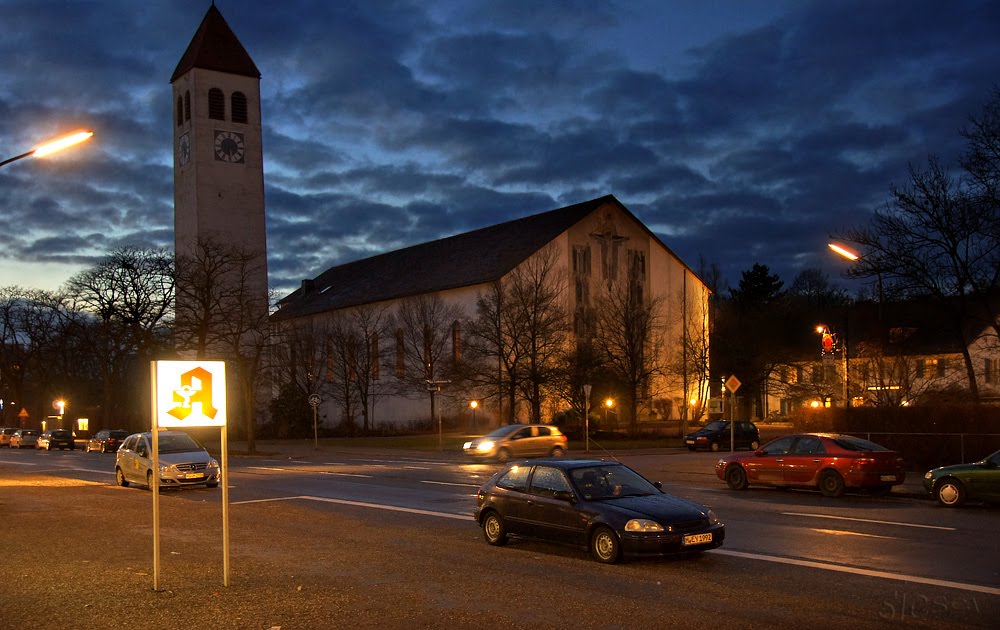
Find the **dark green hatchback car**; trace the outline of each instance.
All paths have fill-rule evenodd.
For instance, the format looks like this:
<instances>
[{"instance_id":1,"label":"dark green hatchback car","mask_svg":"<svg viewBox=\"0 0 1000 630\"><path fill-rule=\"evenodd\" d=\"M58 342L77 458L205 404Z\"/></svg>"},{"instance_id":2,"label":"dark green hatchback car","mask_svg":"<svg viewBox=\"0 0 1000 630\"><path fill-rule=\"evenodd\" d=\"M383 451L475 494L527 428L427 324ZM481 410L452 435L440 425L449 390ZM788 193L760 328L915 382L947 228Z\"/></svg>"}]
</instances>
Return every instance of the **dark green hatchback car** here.
<instances>
[{"instance_id":1,"label":"dark green hatchback car","mask_svg":"<svg viewBox=\"0 0 1000 630\"><path fill-rule=\"evenodd\" d=\"M962 505L967 499L1000 502L1000 450L981 460L973 463L947 466L933 469L925 473L923 483L926 490L934 495L940 504L951 507Z\"/></svg>"}]
</instances>

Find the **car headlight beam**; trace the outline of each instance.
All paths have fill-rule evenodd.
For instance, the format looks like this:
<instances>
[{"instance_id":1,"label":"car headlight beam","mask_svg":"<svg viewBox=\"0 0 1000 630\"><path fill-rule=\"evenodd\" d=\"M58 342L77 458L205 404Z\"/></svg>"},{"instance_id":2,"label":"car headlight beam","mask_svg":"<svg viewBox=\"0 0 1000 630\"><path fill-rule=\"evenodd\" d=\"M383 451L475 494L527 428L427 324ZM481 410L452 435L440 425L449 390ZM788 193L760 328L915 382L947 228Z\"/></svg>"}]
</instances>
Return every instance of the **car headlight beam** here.
<instances>
[{"instance_id":1,"label":"car headlight beam","mask_svg":"<svg viewBox=\"0 0 1000 630\"><path fill-rule=\"evenodd\" d=\"M495 444L491 441L484 441L477 446L477 450L485 452L492 450Z\"/></svg>"}]
</instances>

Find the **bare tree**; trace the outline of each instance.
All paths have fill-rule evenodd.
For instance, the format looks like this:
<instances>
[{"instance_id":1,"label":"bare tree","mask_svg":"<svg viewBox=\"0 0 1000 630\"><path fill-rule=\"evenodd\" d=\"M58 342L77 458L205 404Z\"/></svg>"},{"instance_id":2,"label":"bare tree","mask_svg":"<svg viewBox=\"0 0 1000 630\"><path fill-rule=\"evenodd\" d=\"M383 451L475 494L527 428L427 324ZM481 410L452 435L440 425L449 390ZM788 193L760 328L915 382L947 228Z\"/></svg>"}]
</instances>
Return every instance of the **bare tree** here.
<instances>
[{"instance_id":1,"label":"bare tree","mask_svg":"<svg viewBox=\"0 0 1000 630\"><path fill-rule=\"evenodd\" d=\"M497 397L498 417L502 422L505 417L504 411L505 405L511 419L515 416L521 376L520 344L516 343L517 323L511 308L507 306L508 298L508 282L502 279L491 284L488 290L478 295L476 316L469 324L469 345L467 378L472 386L492 393L485 397Z\"/></svg>"},{"instance_id":2,"label":"bare tree","mask_svg":"<svg viewBox=\"0 0 1000 630\"><path fill-rule=\"evenodd\" d=\"M605 356L607 368L623 389L625 403L620 407L627 418L630 434L635 435L638 429L638 411L641 401L649 398L648 389L653 377L663 373L664 367L661 361L663 350L663 333L659 313L662 300L658 298L646 298L641 284L631 280L613 284L599 297L596 342Z\"/></svg>"},{"instance_id":3,"label":"bare tree","mask_svg":"<svg viewBox=\"0 0 1000 630\"><path fill-rule=\"evenodd\" d=\"M523 396L530 406L532 422L541 422L541 411L543 395L546 388L552 386L564 368L563 361L569 334L567 312L565 307L566 273L558 267L558 252L554 245L548 245L537 252L510 274L509 297L506 302L513 312L506 319L516 323L513 339L524 366L524 377L520 383Z\"/></svg>"},{"instance_id":4,"label":"bare tree","mask_svg":"<svg viewBox=\"0 0 1000 630\"><path fill-rule=\"evenodd\" d=\"M198 240L191 252L177 255L177 299L176 332L179 349L193 352L199 358L216 356L225 360L229 367L230 380L235 381L239 404L234 407L240 417L236 423L243 426L249 452L255 452L256 418L265 405L262 385L268 381L270 363L266 361L269 344L268 314L271 295L259 295L254 282L262 262L262 253L227 245L211 239Z\"/></svg>"},{"instance_id":5,"label":"bare tree","mask_svg":"<svg viewBox=\"0 0 1000 630\"><path fill-rule=\"evenodd\" d=\"M458 306L446 304L438 294L426 294L404 300L397 309L395 317L395 326L397 333L397 352L402 352L403 371L401 377L404 393L413 394L421 391L430 393L431 415L434 415L436 389L432 382L457 378L456 364L460 359L460 335L456 335L456 325L459 333L463 312Z\"/></svg>"},{"instance_id":6,"label":"bare tree","mask_svg":"<svg viewBox=\"0 0 1000 630\"><path fill-rule=\"evenodd\" d=\"M69 329L87 344L87 351L98 357L103 385L102 408L107 416L113 408L119 420L124 416L133 427L146 415L148 395L146 363L168 346L167 316L171 313L173 302L174 269L172 256L166 250L122 247L115 250L100 262L72 277L67 283L60 313Z\"/></svg>"},{"instance_id":7,"label":"bare tree","mask_svg":"<svg viewBox=\"0 0 1000 630\"><path fill-rule=\"evenodd\" d=\"M390 315L385 306L365 305L352 310L349 318L354 338L352 353L348 357L353 366L353 380L356 390L362 418L362 430L367 433L373 426L374 411L378 397L383 393L381 355L384 343L391 338Z\"/></svg>"}]
</instances>

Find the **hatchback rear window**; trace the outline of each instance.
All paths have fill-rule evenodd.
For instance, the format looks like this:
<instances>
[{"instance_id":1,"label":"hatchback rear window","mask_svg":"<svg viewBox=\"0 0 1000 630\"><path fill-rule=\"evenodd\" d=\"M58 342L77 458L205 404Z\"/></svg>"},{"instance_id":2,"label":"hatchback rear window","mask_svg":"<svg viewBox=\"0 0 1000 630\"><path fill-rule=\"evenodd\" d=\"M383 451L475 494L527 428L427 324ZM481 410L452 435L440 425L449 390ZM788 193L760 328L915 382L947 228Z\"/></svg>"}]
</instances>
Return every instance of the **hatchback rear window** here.
<instances>
[{"instance_id":1,"label":"hatchback rear window","mask_svg":"<svg viewBox=\"0 0 1000 630\"><path fill-rule=\"evenodd\" d=\"M846 450L855 451L889 451L889 449L870 441L864 439L851 436L842 436L834 439L835 443Z\"/></svg>"}]
</instances>

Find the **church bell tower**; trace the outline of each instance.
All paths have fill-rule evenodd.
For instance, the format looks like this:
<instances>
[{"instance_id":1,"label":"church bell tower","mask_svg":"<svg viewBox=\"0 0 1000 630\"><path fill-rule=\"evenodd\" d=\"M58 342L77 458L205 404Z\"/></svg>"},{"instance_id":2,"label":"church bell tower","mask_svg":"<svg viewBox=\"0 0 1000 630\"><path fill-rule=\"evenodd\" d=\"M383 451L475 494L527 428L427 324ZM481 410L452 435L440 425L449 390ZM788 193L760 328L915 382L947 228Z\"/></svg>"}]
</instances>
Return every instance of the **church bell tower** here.
<instances>
[{"instance_id":1,"label":"church bell tower","mask_svg":"<svg viewBox=\"0 0 1000 630\"><path fill-rule=\"evenodd\" d=\"M175 256L193 255L200 243L209 242L254 255L249 275L241 281L266 311L268 302L265 215L260 97L260 72L213 2L172 74L173 112L175 234Z\"/></svg>"}]
</instances>

